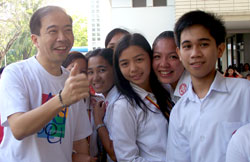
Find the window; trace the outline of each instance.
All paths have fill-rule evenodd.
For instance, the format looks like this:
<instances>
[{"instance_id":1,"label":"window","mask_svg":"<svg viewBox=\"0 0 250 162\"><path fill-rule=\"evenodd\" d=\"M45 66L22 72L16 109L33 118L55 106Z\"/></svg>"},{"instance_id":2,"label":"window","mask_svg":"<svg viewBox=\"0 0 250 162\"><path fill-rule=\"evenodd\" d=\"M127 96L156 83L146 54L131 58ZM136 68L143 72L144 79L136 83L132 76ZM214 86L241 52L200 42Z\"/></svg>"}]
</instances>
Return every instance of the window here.
<instances>
[{"instance_id":1,"label":"window","mask_svg":"<svg viewBox=\"0 0 250 162\"><path fill-rule=\"evenodd\" d=\"M153 6L167 6L167 0L153 0Z\"/></svg>"},{"instance_id":2,"label":"window","mask_svg":"<svg viewBox=\"0 0 250 162\"><path fill-rule=\"evenodd\" d=\"M133 0L133 7L146 7L146 0Z\"/></svg>"}]
</instances>

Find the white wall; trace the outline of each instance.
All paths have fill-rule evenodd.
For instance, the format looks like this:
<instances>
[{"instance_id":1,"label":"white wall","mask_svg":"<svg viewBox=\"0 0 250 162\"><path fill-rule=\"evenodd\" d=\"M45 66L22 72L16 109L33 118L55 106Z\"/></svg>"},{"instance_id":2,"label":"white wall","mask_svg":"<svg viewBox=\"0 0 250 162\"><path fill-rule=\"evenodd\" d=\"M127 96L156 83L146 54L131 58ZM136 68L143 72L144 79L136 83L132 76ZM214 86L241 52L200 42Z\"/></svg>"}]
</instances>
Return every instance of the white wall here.
<instances>
[{"instance_id":1,"label":"white wall","mask_svg":"<svg viewBox=\"0 0 250 162\"><path fill-rule=\"evenodd\" d=\"M173 30L174 25L175 21L175 11L174 6L169 6L165 7L155 7L131 8L121 7L113 8L112 11L112 28L119 27L125 28L129 30L130 32L135 33L133 32L138 32L142 34L147 38L150 43L151 44L152 44L155 37L159 35L162 32L166 30Z\"/></svg>"}]
</instances>

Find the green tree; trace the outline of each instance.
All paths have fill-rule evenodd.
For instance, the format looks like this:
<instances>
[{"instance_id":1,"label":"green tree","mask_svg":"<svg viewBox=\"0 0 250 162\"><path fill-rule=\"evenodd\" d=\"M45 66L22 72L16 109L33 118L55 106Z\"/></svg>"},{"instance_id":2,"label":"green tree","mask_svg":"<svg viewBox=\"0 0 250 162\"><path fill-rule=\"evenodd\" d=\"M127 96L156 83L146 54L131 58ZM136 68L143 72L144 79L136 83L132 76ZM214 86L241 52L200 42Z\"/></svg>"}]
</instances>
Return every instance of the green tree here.
<instances>
[{"instance_id":1,"label":"green tree","mask_svg":"<svg viewBox=\"0 0 250 162\"><path fill-rule=\"evenodd\" d=\"M46 0L5 0L4 2L0 2L0 58L0 67L2 62L5 55L7 56L7 64L20 60L25 59L31 56L35 49L34 48L30 39L29 24L29 20L34 11L38 9Z\"/></svg>"},{"instance_id":2,"label":"green tree","mask_svg":"<svg viewBox=\"0 0 250 162\"><path fill-rule=\"evenodd\" d=\"M84 18L76 15L74 15L72 16L73 22L73 27L74 35L75 39L74 44L75 47L86 46L88 45L87 32L87 20L85 16Z\"/></svg>"}]
</instances>

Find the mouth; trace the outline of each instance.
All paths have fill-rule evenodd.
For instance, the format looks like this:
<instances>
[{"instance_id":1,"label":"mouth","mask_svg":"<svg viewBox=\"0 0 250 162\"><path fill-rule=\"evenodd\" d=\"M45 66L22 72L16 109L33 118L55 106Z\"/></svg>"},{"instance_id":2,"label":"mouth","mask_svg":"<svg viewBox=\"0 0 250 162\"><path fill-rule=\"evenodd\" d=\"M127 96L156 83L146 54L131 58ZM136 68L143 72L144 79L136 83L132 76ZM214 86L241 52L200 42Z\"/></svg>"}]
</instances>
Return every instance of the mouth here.
<instances>
[{"instance_id":1,"label":"mouth","mask_svg":"<svg viewBox=\"0 0 250 162\"><path fill-rule=\"evenodd\" d=\"M172 74L174 72L172 71L159 71L159 72L162 76L166 76Z\"/></svg>"},{"instance_id":2,"label":"mouth","mask_svg":"<svg viewBox=\"0 0 250 162\"><path fill-rule=\"evenodd\" d=\"M54 50L58 51L60 53L67 52L68 50L68 46L57 46L59 47L55 47Z\"/></svg>"},{"instance_id":3,"label":"mouth","mask_svg":"<svg viewBox=\"0 0 250 162\"><path fill-rule=\"evenodd\" d=\"M99 89L103 87L102 85L104 84L100 83L93 83L93 88L95 89Z\"/></svg>"},{"instance_id":4,"label":"mouth","mask_svg":"<svg viewBox=\"0 0 250 162\"><path fill-rule=\"evenodd\" d=\"M134 80L140 80L140 79L143 74L144 73L140 73L140 74L133 75L130 77Z\"/></svg>"},{"instance_id":5,"label":"mouth","mask_svg":"<svg viewBox=\"0 0 250 162\"><path fill-rule=\"evenodd\" d=\"M202 66L205 62L200 61L198 62L193 62L189 64L194 68L198 68Z\"/></svg>"}]
</instances>

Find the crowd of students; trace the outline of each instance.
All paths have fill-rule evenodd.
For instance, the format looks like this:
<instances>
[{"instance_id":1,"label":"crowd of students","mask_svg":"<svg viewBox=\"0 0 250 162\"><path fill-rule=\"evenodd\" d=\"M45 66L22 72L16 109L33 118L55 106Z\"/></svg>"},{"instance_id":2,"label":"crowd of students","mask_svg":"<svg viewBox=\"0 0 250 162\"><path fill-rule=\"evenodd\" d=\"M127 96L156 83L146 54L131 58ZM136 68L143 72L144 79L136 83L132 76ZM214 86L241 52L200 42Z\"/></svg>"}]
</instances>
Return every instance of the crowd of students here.
<instances>
[{"instance_id":1,"label":"crowd of students","mask_svg":"<svg viewBox=\"0 0 250 162\"><path fill-rule=\"evenodd\" d=\"M152 48L144 36L138 33L133 34L123 29L116 28L107 35L105 42L105 48L98 49L88 52L85 56L76 51L70 52L74 39L72 28L72 19L62 8L54 6L47 6L37 10L30 19L31 38L38 51L35 56L23 61L9 65L5 68L0 83L0 101L1 123L4 128L4 137L0 147L0 161L19 162L34 161L38 162L59 161L65 162L96 161L136 161L145 162L149 161L176 162L248 162L250 157L249 151L250 91L250 84L248 80L225 77L215 70L216 61L222 56L225 49L226 30L222 21L212 13L201 11L192 11L181 16L175 25L174 31L165 31L159 34L153 43Z\"/></svg>"}]
</instances>

